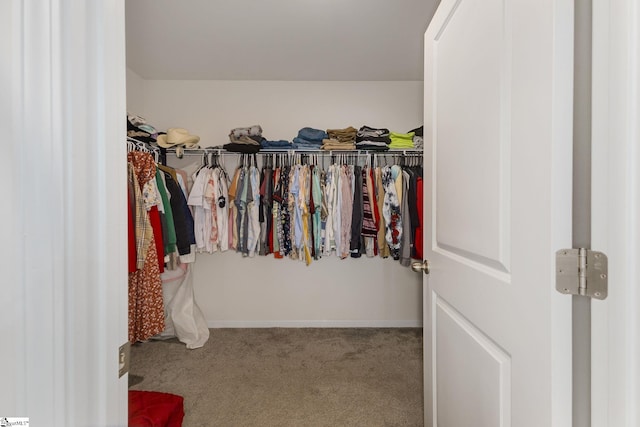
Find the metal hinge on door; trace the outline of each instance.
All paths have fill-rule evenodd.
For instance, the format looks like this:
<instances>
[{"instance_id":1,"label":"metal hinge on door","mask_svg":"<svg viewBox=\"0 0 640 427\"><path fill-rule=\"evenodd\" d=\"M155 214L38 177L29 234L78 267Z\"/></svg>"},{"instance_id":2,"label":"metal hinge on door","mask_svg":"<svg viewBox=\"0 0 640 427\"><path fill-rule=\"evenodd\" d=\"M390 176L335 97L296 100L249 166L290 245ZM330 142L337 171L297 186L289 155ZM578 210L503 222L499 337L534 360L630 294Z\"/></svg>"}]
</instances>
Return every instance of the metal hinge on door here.
<instances>
[{"instance_id":1,"label":"metal hinge on door","mask_svg":"<svg viewBox=\"0 0 640 427\"><path fill-rule=\"evenodd\" d=\"M604 253L582 248L577 249L563 249L556 252L556 288L560 293L574 295L580 295L600 299L606 299L608 292L608 264L607 257Z\"/></svg>"}]
</instances>

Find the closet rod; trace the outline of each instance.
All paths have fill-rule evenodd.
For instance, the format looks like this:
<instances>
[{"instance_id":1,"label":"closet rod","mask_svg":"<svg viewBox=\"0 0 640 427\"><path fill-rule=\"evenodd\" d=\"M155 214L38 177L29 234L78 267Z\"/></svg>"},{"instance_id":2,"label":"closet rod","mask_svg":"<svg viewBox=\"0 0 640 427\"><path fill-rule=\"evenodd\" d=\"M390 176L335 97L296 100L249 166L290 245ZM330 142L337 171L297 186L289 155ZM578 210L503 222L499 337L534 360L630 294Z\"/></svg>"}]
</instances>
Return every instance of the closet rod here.
<instances>
[{"instance_id":1,"label":"closet rod","mask_svg":"<svg viewBox=\"0 0 640 427\"><path fill-rule=\"evenodd\" d=\"M159 148L148 143L143 141L141 141L131 137L127 137L127 151L142 151L153 155L155 161L158 162L160 154L160 150Z\"/></svg>"},{"instance_id":2,"label":"closet rod","mask_svg":"<svg viewBox=\"0 0 640 427\"><path fill-rule=\"evenodd\" d=\"M197 156L205 154L234 155L252 154L262 155L283 154L298 155L303 154L329 156L342 154L368 156L372 154L381 155L418 155L423 153L423 150L415 149L391 149L386 151L370 150L289 150L265 150L254 153L245 153L229 151L223 149L206 147L198 149L184 149L183 155L187 156L190 155ZM176 153L176 149L170 148L165 150L169 153Z\"/></svg>"},{"instance_id":3,"label":"closet rod","mask_svg":"<svg viewBox=\"0 0 640 427\"><path fill-rule=\"evenodd\" d=\"M281 150L270 149L259 151L255 153L243 153L228 151L223 148L213 147L205 147L201 148L191 148L181 150L183 155L192 156L200 156L204 154L232 155L251 154L267 155L276 154L288 154L292 155L299 154L309 154L327 156L340 155L342 154L367 156L373 154L385 156L386 155L417 155L424 152L420 149L390 149L385 151L375 150L300 150L293 149ZM145 149L151 152L159 152L160 148L147 142L137 140L128 136L126 141L135 143L140 148ZM177 150L176 148L167 148L165 152L175 154Z\"/></svg>"}]
</instances>

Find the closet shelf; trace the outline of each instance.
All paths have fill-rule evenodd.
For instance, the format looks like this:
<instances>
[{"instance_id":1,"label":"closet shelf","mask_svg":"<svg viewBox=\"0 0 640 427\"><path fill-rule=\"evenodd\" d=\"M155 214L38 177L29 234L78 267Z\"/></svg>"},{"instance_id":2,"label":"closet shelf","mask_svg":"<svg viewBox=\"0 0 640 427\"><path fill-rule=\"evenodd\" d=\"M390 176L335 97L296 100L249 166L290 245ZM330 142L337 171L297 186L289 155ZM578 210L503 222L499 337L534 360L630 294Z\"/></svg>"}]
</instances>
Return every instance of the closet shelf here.
<instances>
[{"instance_id":1,"label":"closet shelf","mask_svg":"<svg viewBox=\"0 0 640 427\"><path fill-rule=\"evenodd\" d=\"M423 149L415 148L407 149L371 150L319 150L297 149L281 149L283 150L271 149L261 150L255 153L243 153L232 151L228 151L220 146L196 148L168 148L164 149L154 144L151 144L145 141L140 141L127 136L127 141L130 145L151 153L156 157L163 151L174 154L178 153L179 157L184 156L200 156L208 154L227 155L257 154L262 155L280 154L299 155L319 155L324 156L347 155L384 155L417 155L423 153Z\"/></svg>"},{"instance_id":2,"label":"closet shelf","mask_svg":"<svg viewBox=\"0 0 640 427\"><path fill-rule=\"evenodd\" d=\"M200 155L213 153L217 154L226 155L259 154L259 155L282 154L289 154L304 155L304 154L329 156L334 155L369 155L373 154L382 155L395 155L420 154L424 151L421 149L390 149L385 151L379 150L301 150L297 149L275 150L276 149L261 150L255 153L243 153L231 151L216 147L204 147L202 148L194 148L181 150L184 155ZM179 150L175 148L167 148L166 153L175 153Z\"/></svg>"}]
</instances>

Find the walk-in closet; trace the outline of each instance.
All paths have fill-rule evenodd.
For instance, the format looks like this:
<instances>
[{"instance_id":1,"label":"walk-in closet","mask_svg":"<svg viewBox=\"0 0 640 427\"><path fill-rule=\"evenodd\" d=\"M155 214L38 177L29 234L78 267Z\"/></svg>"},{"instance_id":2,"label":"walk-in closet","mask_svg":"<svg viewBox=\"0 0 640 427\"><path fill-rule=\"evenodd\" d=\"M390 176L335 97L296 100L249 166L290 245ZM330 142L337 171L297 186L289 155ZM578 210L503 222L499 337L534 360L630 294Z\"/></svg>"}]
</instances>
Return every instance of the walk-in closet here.
<instances>
[{"instance_id":1,"label":"walk-in closet","mask_svg":"<svg viewBox=\"0 0 640 427\"><path fill-rule=\"evenodd\" d=\"M184 172L187 200L200 170L214 167L221 171L227 186L233 185L234 173L245 165L247 178L252 167L259 174L284 166L306 176L310 168L323 175L340 176L340 167L356 171L358 186L371 182L369 195L374 196L374 171L405 171L407 190L411 170L413 226L404 231L408 241L423 234L417 220L416 179L422 179L422 144L414 145L411 139L423 123L422 47L420 39L435 8L435 2L412 2L401 9L380 3L306 5L277 2L270 5L245 2L230 4L151 2L127 3L127 107L130 127L149 125L161 134L180 127L197 142L175 147L137 139L133 131L127 151L141 153L169 168ZM344 331L358 331L376 342L376 332L394 331L411 343L405 350L412 353L408 364L421 361L422 276L410 270L411 254L389 253L382 226L380 247L377 234L352 253L311 244L299 253L276 255L268 250L244 251L226 244L200 245L176 279L165 268L163 286L170 310L179 312L176 326L168 313L166 319L176 337L191 327L180 344L201 352L206 342L231 333L227 328L250 332L257 328L277 332L280 328L327 329L323 339L340 341ZM386 133L409 135L409 145L342 150L298 149L290 145L246 155L224 149L234 130L254 128L267 140L293 142L302 130L354 129L386 129ZM325 231L318 208L317 223L309 222L309 233L319 242ZM412 392L421 394L422 368L420 363L413 365ZM150 345L157 345L153 340L136 344L132 350L132 366L136 367L136 354L147 353ZM371 220L382 217L385 193L380 179L380 199ZM132 369L133 389L145 390L145 379ZM188 281L188 290L174 298L177 286ZM361 23L355 14L370 6L378 10L366 12ZM311 26L296 20L318 20ZM188 292L187 303L176 301ZM395 338L383 342L391 349ZM337 346L336 358L346 352ZM185 402L185 408L193 408L193 402ZM241 31L240 26L248 26L252 31ZM345 211L335 207L339 217ZM211 337L202 329L211 328ZM271 217L271 204L265 214Z\"/></svg>"},{"instance_id":2,"label":"walk-in closet","mask_svg":"<svg viewBox=\"0 0 640 427\"><path fill-rule=\"evenodd\" d=\"M513 426L634 425L638 418L638 34L640 15L635 0L581 2L569 0L311 1L33 0L0 2L0 43L7 66L2 68L3 170L7 179L3 210L3 362L1 365L0 425L131 426ZM379 175L388 196L405 189L389 177L411 176L419 155L406 148L369 153L423 125L423 260L409 273L404 250L385 258L373 243ZM391 240L401 236L397 214L409 198L387 197ZM328 208L361 188L361 199L343 214ZM238 209L225 241L224 209ZM344 244L348 223L362 245ZM367 144L365 152L332 152Z\"/></svg>"}]
</instances>

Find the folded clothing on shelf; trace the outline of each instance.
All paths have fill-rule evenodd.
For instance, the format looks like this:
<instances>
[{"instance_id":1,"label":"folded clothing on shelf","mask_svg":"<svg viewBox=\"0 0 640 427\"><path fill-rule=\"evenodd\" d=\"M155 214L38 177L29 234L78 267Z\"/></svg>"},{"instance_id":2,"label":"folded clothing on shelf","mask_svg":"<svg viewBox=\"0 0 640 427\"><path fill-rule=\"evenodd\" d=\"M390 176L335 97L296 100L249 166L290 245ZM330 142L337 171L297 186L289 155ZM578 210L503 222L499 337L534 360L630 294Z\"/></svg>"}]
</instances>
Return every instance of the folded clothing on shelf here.
<instances>
[{"instance_id":1,"label":"folded clothing on shelf","mask_svg":"<svg viewBox=\"0 0 640 427\"><path fill-rule=\"evenodd\" d=\"M362 141L355 144L357 150L378 151L385 151L389 150L389 145L383 142L369 141Z\"/></svg>"},{"instance_id":2,"label":"folded clothing on shelf","mask_svg":"<svg viewBox=\"0 0 640 427\"><path fill-rule=\"evenodd\" d=\"M423 137L423 126L420 126L420 127L413 129L408 132L409 133L413 132L416 135L414 136L418 136Z\"/></svg>"},{"instance_id":3,"label":"folded clothing on shelf","mask_svg":"<svg viewBox=\"0 0 640 427\"><path fill-rule=\"evenodd\" d=\"M412 132L406 133L402 133L390 132L390 136L391 142L388 147L391 149L414 149L413 137L416 135Z\"/></svg>"},{"instance_id":4,"label":"folded clothing on shelf","mask_svg":"<svg viewBox=\"0 0 640 427\"><path fill-rule=\"evenodd\" d=\"M327 135L325 131L308 127L303 127L305 128L300 129L296 137L293 138L291 146L291 149L302 150L319 150L322 144L323 139L327 138Z\"/></svg>"},{"instance_id":5,"label":"folded clothing on shelf","mask_svg":"<svg viewBox=\"0 0 640 427\"><path fill-rule=\"evenodd\" d=\"M274 141L263 139L260 144L262 149L295 149L295 144L293 144L289 141L283 140L272 140Z\"/></svg>"},{"instance_id":6,"label":"folded clothing on shelf","mask_svg":"<svg viewBox=\"0 0 640 427\"><path fill-rule=\"evenodd\" d=\"M353 141L349 142L343 142L336 139L325 139L322 144L321 149L326 150L355 150L356 146Z\"/></svg>"},{"instance_id":7,"label":"folded clothing on shelf","mask_svg":"<svg viewBox=\"0 0 640 427\"><path fill-rule=\"evenodd\" d=\"M373 128L365 125L360 128L357 133L356 140L359 140L379 137L382 138L388 138L390 133L389 129L383 128Z\"/></svg>"},{"instance_id":8,"label":"folded clothing on shelf","mask_svg":"<svg viewBox=\"0 0 640 427\"><path fill-rule=\"evenodd\" d=\"M232 129L230 133L230 138L233 136L237 138L244 136L254 136L261 137L263 132L260 125L255 125L248 127L241 127Z\"/></svg>"},{"instance_id":9,"label":"folded clothing on shelf","mask_svg":"<svg viewBox=\"0 0 640 427\"><path fill-rule=\"evenodd\" d=\"M264 138L261 136L240 136L238 137L234 135L230 135L230 142L235 143L241 144L256 145L260 145L262 141Z\"/></svg>"},{"instance_id":10,"label":"folded clothing on shelf","mask_svg":"<svg viewBox=\"0 0 640 427\"><path fill-rule=\"evenodd\" d=\"M151 143L156 143L158 135L158 131L152 126L147 123L145 119L139 116L135 115L127 115L127 136L142 142Z\"/></svg>"},{"instance_id":11,"label":"folded clothing on shelf","mask_svg":"<svg viewBox=\"0 0 640 427\"><path fill-rule=\"evenodd\" d=\"M261 142L265 139L262 136L262 129L260 125L252 125L254 126L236 128L232 129L229 134L229 138L230 142L222 146L228 151L243 153L255 153L259 151L261 146Z\"/></svg>"},{"instance_id":12,"label":"folded clothing on shelf","mask_svg":"<svg viewBox=\"0 0 640 427\"><path fill-rule=\"evenodd\" d=\"M357 131L356 140L356 148L359 149L364 150L385 151L389 149L389 145L391 142L389 129L383 128L374 128L367 126L363 126Z\"/></svg>"},{"instance_id":13,"label":"folded clothing on shelf","mask_svg":"<svg viewBox=\"0 0 640 427\"><path fill-rule=\"evenodd\" d=\"M343 129L328 129L327 132L329 139L340 141L338 142L354 143L357 133L357 129L351 127Z\"/></svg>"},{"instance_id":14,"label":"folded clothing on shelf","mask_svg":"<svg viewBox=\"0 0 640 427\"><path fill-rule=\"evenodd\" d=\"M309 143L320 143L321 145L323 139L327 139L328 137L327 133L324 130L316 129L309 127L305 127L300 129L297 136L297 140L305 141ZM293 142L296 142L295 137Z\"/></svg>"},{"instance_id":15,"label":"folded clothing on shelf","mask_svg":"<svg viewBox=\"0 0 640 427\"><path fill-rule=\"evenodd\" d=\"M315 140L308 140L300 137L296 137L293 139L293 143L300 149L314 150L319 150L322 145L322 140L317 141Z\"/></svg>"},{"instance_id":16,"label":"folded clothing on shelf","mask_svg":"<svg viewBox=\"0 0 640 427\"><path fill-rule=\"evenodd\" d=\"M222 147L226 150L230 152L234 152L247 154L251 154L256 153L260 151L260 144L251 144L231 142L223 145Z\"/></svg>"},{"instance_id":17,"label":"folded clothing on shelf","mask_svg":"<svg viewBox=\"0 0 640 427\"><path fill-rule=\"evenodd\" d=\"M416 149L420 149L420 150L424 149L423 130L423 126L419 127L411 130L410 133L413 132L414 134L413 140L414 148Z\"/></svg>"}]
</instances>

